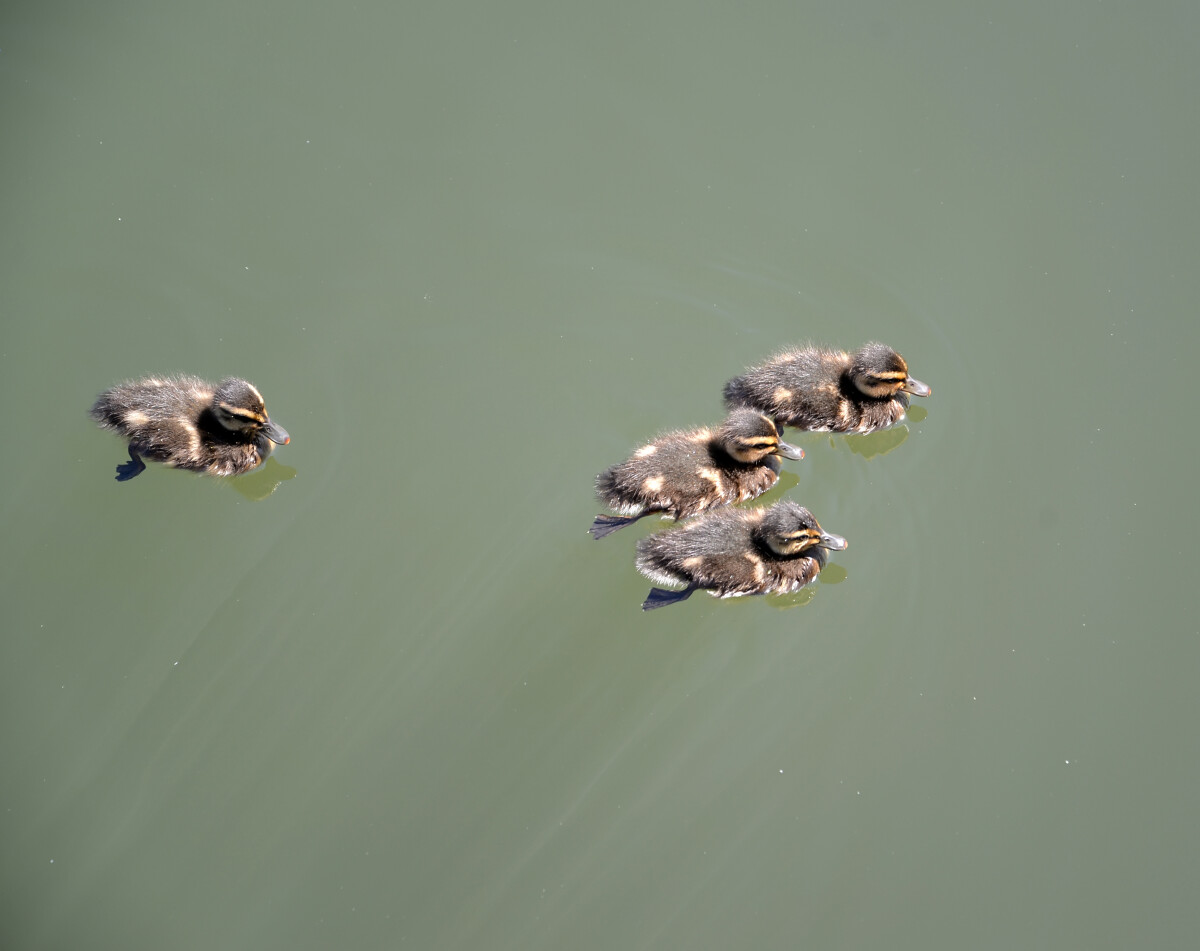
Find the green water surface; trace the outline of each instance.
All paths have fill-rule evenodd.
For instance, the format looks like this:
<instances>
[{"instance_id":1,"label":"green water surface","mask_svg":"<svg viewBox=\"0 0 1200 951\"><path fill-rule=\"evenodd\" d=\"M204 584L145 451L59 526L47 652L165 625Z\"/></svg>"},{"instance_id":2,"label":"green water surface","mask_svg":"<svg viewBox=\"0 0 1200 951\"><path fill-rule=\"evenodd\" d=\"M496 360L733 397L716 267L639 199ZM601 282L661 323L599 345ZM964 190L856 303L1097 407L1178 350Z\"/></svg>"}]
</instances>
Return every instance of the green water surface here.
<instances>
[{"instance_id":1,"label":"green water surface","mask_svg":"<svg viewBox=\"0 0 1200 951\"><path fill-rule=\"evenodd\" d=\"M1196 452L1190 436L1197 330L1199 9L1195 4L689 3L115 3L11 4L0 13L0 286L3 290L0 516L0 946L13 949L1187 948L1195 945L1198 830ZM807 451L765 500L797 499L851 544L801 596L719 602L704 596L646 615L632 551L653 520L594 543L592 478L657 432L719 420L723 381L779 347L809 341L851 349L872 338L892 344L934 391L903 428L869 440L787 433ZM129 484L111 478L124 448L85 415L96 393L120 379L169 371L253 379L292 439L259 475L223 482L154 466Z\"/></svg>"}]
</instances>

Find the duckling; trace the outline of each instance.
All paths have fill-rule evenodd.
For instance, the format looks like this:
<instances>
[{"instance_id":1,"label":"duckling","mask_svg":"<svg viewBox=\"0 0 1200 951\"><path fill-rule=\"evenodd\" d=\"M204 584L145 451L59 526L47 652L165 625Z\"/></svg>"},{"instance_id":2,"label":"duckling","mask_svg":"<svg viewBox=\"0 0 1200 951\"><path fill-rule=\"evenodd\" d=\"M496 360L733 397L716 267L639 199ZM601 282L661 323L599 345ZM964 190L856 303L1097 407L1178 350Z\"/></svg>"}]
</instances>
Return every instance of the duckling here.
<instances>
[{"instance_id":1,"label":"duckling","mask_svg":"<svg viewBox=\"0 0 1200 951\"><path fill-rule=\"evenodd\" d=\"M780 594L794 592L814 580L827 560L823 549L844 550L848 544L845 538L824 531L807 509L787 499L770 506L745 509L731 508L704 515L682 527L642 538L637 545L637 569L655 583L687 585L681 592L652 588L642 607L646 611L687 599L696 589L708 589L713 596L724 598L755 594Z\"/></svg>"},{"instance_id":2,"label":"duckling","mask_svg":"<svg viewBox=\"0 0 1200 951\"><path fill-rule=\"evenodd\" d=\"M772 419L755 410L742 408L732 411L720 427L668 432L636 450L629 459L602 472L596 481L598 499L621 515L598 515L589 530L596 540L655 512L679 519L722 505L754 498L769 490L779 478L781 456L797 460L804 458L803 450L783 442Z\"/></svg>"},{"instance_id":3,"label":"duckling","mask_svg":"<svg viewBox=\"0 0 1200 951\"><path fill-rule=\"evenodd\" d=\"M290 443L289 434L269 418L261 394L249 381L230 377L215 385L192 376L183 375L175 377L151 377L118 385L99 395L89 414L104 429L113 430L128 440L130 460L117 466L117 481L131 480L145 469L143 456L170 466L224 476L244 473L258 466L269 456L275 446Z\"/></svg>"},{"instance_id":4,"label":"duckling","mask_svg":"<svg viewBox=\"0 0 1200 951\"><path fill-rule=\"evenodd\" d=\"M880 343L869 343L854 353L811 347L784 351L726 383L723 394L728 407L749 406L772 415L779 426L791 426L810 431L866 434L892 425L904 419L908 404L908 395L929 396L932 388L910 376L906 362L898 352Z\"/></svg>"}]
</instances>

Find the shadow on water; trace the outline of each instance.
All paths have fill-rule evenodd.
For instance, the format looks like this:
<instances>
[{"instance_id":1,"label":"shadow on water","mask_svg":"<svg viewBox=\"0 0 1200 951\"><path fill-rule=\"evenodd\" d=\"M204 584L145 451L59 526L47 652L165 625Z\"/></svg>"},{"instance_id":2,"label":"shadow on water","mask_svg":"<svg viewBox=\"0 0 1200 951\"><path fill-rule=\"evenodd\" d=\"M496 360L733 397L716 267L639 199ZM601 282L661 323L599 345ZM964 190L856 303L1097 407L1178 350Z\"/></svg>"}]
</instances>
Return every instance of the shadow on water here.
<instances>
[{"instance_id":1,"label":"shadow on water","mask_svg":"<svg viewBox=\"0 0 1200 951\"><path fill-rule=\"evenodd\" d=\"M274 457L269 457L262 467L252 473L232 479L229 484L236 492L249 501L260 501L271 495L284 482L292 479L298 474L296 469L279 463Z\"/></svg>"},{"instance_id":2,"label":"shadow on water","mask_svg":"<svg viewBox=\"0 0 1200 951\"><path fill-rule=\"evenodd\" d=\"M905 442L909 435L909 428L905 425L901 424L890 429L862 436L846 436L846 446L853 453L868 459L887 454Z\"/></svg>"}]
</instances>

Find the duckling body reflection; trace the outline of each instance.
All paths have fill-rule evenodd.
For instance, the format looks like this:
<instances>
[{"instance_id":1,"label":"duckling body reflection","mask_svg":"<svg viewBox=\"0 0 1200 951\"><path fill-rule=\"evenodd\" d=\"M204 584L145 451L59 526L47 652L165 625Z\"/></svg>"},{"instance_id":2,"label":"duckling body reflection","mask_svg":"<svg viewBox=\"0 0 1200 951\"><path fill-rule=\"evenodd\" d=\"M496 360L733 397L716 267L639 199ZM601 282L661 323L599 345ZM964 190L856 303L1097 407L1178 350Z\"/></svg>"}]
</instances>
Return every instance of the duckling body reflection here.
<instances>
[{"instance_id":1,"label":"duckling body reflection","mask_svg":"<svg viewBox=\"0 0 1200 951\"><path fill-rule=\"evenodd\" d=\"M892 425L905 418L909 395L929 396L932 388L910 376L906 362L896 350L879 343L869 343L854 353L812 347L787 350L728 382L723 390L727 406L750 406L772 416L778 424L810 431L866 434Z\"/></svg>"},{"instance_id":2,"label":"duckling body reflection","mask_svg":"<svg viewBox=\"0 0 1200 951\"><path fill-rule=\"evenodd\" d=\"M755 498L774 486L779 477L780 456L798 460L803 458L803 450L783 442L773 421L758 411L744 408L732 411L719 428L669 432L636 450L630 458L597 476L597 495L601 502L621 515L598 515L589 531L597 539L656 512L678 519L695 515L719 506Z\"/></svg>"},{"instance_id":3,"label":"duckling body reflection","mask_svg":"<svg viewBox=\"0 0 1200 951\"><path fill-rule=\"evenodd\" d=\"M638 541L636 565L640 572L655 583L686 586L679 592L653 587L642 606L645 611L687 599L696 589L705 589L717 597L791 593L812 582L826 563L825 549L844 550L848 544L845 538L824 531L809 511L796 503L785 499L769 507L719 510L702 516L677 529L648 536Z\"/></svg>"},{"instance_id":4,"label":"duckling body reflection","mask_svg":"<svg viewBox=\"0 0 1200 951\"><path fill-rule=\"evenodd\" d=\"M230 377L215 385L189 375L169 377L151 377L115 386L99 395L89 414L103 428L112 430L128 441L130 460L117 466L117 481L128 481L144 470L143 457L174 467L223 476L242 474L258 467L271 453L275 445L290 443L289 433L269 419L262 396L251 382Z\"/></svg>"}]
</instances>

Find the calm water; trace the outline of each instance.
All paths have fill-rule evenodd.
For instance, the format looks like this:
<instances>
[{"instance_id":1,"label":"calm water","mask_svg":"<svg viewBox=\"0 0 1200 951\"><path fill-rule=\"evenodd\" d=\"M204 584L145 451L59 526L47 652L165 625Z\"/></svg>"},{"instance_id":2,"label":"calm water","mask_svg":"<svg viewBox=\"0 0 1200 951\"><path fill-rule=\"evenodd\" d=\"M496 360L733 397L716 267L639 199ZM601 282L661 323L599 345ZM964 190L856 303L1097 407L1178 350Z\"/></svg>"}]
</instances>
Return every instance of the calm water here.
<instances>
[{"instance_id":1,"label":"calm water","mask_svg":"<svg viewBox=\"0 0 1200 951\"><path fill-rule=\"evenodd\" d=\"M1186 413L1195 402L1199 9L1193 4L1096 5L826 4L391 4L371 0L347 8L291 3L9 5L0 16L3 437L0 697L0 944L12 949L1109 948L1194 946L1198 796L1195 450ZM722 382L779 346L809 340L853 348L871 338L895 345L935 392L887 442L797 435L808 454L766 499L797 498L851 543L811 591L793 598L690 602L645 616L631 553L650 523L592 542L592 477L656 431L718 420ZM128 485L111 479L124 449L85 417L94 394L123 377L174 371L250 377L293 438L261 474L230 484L154 467Z\"/></svg>"}]
</instances>

